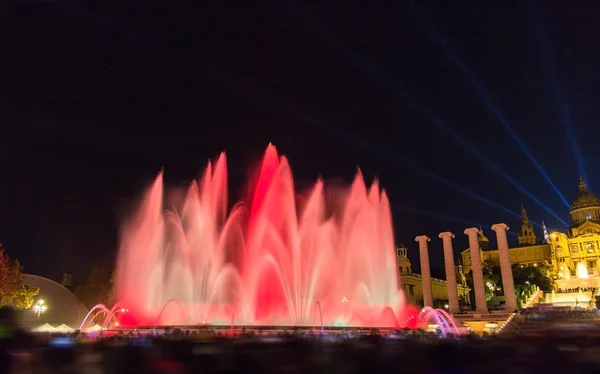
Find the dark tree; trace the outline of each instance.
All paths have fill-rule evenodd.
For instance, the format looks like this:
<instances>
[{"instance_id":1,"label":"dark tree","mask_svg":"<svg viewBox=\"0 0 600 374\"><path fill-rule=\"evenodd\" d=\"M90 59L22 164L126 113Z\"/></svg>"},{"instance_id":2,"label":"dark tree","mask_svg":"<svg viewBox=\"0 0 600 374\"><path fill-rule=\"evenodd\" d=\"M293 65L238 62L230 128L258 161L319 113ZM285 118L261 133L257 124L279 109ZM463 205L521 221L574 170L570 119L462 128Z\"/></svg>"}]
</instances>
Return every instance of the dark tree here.
<instances>
[{"instance_id":1,"label":"dark tree","mask_svg":"<svg viewBox=\"0 0 600 374\"><path fill-rule=\"evenodd\" d=\"M515 291L518 298L524 291L532 286L536 286L546 293L552 291L552 281L550 275L551 266L547 264L538 264L537 266L529 265L524 265L512 264L512 270L515 287ZM486 293L486 300L494 296L504 296L500 266L498 262L488 260L483 263L483 271ZM471 288L470 295L471 305L475 308L474 286L473 281L472 270L466 276L467 285Z\"/></svg>"},{"instance_id":2,"label":"dark tree","mask_svg":"<svg viewBox=\"0 0 600 374\"><path fill-rule=\"evenodd\" d=\"M75 293L77 296L86 306L89 309L98 304L103 304L110 308L114 302L113 295L113 276L115 267L113 262L107 262L100 265L94 266L84 281L75 287Z\"/></svg>"},{"instance_id":3,"label":"dark tree","mask_svg":"<svg viewBox=\"0 0 600 374\"><path fill-rule=\"evenodd\" d=\"M524 289L531 285L538 286L543 292L550 292L552 289L552 281L550 275L550 265L546 264L532 265L524 265L512 264L512 270L515 287L517 289ZM491 280L492 278L497 286L502 287L502 282L500 266L496 263L486 264L485 269Z\"/></svg>"}]
</instances>

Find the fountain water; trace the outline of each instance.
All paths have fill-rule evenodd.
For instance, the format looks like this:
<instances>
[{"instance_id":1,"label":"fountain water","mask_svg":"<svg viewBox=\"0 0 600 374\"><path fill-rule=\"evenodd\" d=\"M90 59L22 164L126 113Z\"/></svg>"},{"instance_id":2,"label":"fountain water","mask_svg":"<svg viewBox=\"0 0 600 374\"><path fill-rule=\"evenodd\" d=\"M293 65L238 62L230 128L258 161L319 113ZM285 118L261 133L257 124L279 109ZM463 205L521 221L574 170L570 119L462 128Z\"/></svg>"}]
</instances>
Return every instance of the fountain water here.
<instances>
[{"instance_id":1,"label":"fountain water","mask_svg":"<svg viewBox=\"0 0 600 374\"><path fill-rule=\"evenodd\" d=\"M455 335L460 335L460 332L454 318L450 315L443 309L438 308L434 309L430 307L425 307L421 312L419 316L419 322L424 323L432 323L436 324L439 328L442 334L445 338L449 332Z\"/></svg>"},{"instance_id":2,"label":"fountain water","mask_svg":"<svg viewBox=\"0 0 600 374\"><path fill-rule=\"evenodd\" d=\"M588 269L585 262L583 261L579 261L581 262L577 263L576 270L576 278L579 279L589 279L589 276Z\"/></svg>"},{"instance_id":3,"label":"fountain water","mask_svg":"<svg viewBox=\"0 0 600 374\"><path fill-rule=\"evenodd\" d=\"M116 302L110 310L107 315L101 327L102 327L103 330L107 327L113 317L115 317L118 312L120 312L125 313L129 311L128 309L124 308L124 301L120 300L120 301Z\"/></svg>"},{"instance_id":4,"label":"fountain water","mask_svg":"<svg viewBox=\"0 0 600 374\"><path fill-rule=\"evenodd\" d=\"M325 333L324 332L323 318L321 306L320 301L317 300L316 303L316 308L318 308L319 316L320 316L321 330L321 334Z\"/></svg>"},{"instance_id":5,"label":"fountain water","mask_svg":"<svg viewBox=\"0 0 600 374\"><path fill-rule=\"evenodd\" d=\"M174 209L163 210L163 176L161 172L143 198L138 213L123 226L116 275L116 292L130 310L119 319L122 325L150 325L164 312L163 320L173 324L209 323L227 325L236 317L250 325L309 325L317 302L322 309L322 318L326 324L364 325L386 327L398 327L398 321L406 321L403 293L399 292L391 216L388 198L376 181L368 189L359 170L350 188L326 194L327 187L319 179L308 193L307 198L301 206L297 203L291 170L286 158L279 156L274 146L268 145L249 202L241 201L227 213L227 175L225 155L221 154L214 165L209 163L203 177L191 185L182 203ZM184 313L171 313L170 309L160 310L172 299L177 300Z\"/></svg>"},{"instance_id":6,"label":"fountain water","mask_svg":"<svg viewBox=\"0 0 600 374\"><path fill-rule=\"evenodd\" d=\"M169 305L173 303L179 305L180 309L182 309L181 306L181 305L177 299L170 299L162 308L155 321L153 326L153 330L154 334L156 332L156 328L158 325L163 314L165 310Z\"/></svg>"},{"instance_id":7,"label":"fountain water","mask_svg":"<svg viewBox=\"0 0 600 374\"><path fill-rule=\"evenodd\" d=\"M234 308L231 314L231 322L230 331L233 336L233 332L235 321L236 316L239 310L239 305L240 301L239 298L235 300Z\"/></svg>"},{"instance_id":8,"label":"fountain water","mask_svg":"<svg viewBox=\"0 0 600 374\"><path fill-rule=\"evenodd\" d=\"M98 304L93 307L90 310L84 318L82 322L79 327L79 331L83 331L88 321L89 320L93 321L98 314L101 313L106 313L107 317L110 313L110 310L103 304ZM97 310L99 312L92 316L92 313Z\"/></svg>"}]
</instances>

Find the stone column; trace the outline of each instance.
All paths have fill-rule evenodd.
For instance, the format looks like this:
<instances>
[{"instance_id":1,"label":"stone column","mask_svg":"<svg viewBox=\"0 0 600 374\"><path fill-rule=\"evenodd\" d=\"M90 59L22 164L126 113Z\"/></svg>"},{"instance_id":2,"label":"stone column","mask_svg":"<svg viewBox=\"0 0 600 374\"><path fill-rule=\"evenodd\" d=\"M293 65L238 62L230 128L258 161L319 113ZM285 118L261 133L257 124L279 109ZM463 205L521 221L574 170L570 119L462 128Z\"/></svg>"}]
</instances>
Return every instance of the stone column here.
<instances>
[{"instance_id":1,"label":"stone column","mask_svg":"<svg viewBox=\"0 0 600 374\"><path fill-rule=\"evenodd\" d=\"M432 288L431 283L431 279L430 264L428 252L428 243L431 239L425 235L415 237L415 241L419 243L420 260L423 294L424 307L433 307Z\"/></svg>"},{"instance_id":2,"label":"stone column","mask_svg":"<svg viewBox=\"0 0 600 374\"><path fill-rule=\"evenodd\" d=\"M486 300L485 290L480 253L480 249L478 239L478 234L479 230L476 228L467 228L464 232L469 237L469 245L471 257L471 266L473 277L476 307L477 312L482 313L486 313L488 312Z\"/></svg>"},{"instance_id":3,"label":"stone column","mask_svg":"<svg viewBox=\"0 0 600 374\"><path fill-rule=\"evenodd\" d=\"M506 232L509 228L505 223L499 223L492 226L492 230L496 232L501 273L502 280L505 299L505 308L507 312L512 312L517 309L517 302L515 292L515 288L510 259Z\"/></svg>"},{"instance_id":4,"label":"stone column","mask_svg":"<svg viewBox=\"0 0 600 374\"><path fill-rule=\"evenodd\" d=\"M445 265L446 277L448 288L449 312L452 313L456 313L460 312L460 308L459 304L458 295L455 264L454 263L454 256L452 244L452 239L456 236L450 232L441 232L438 237L442 239L443 245L444 259Z\"/></svg>"}]
</instances>

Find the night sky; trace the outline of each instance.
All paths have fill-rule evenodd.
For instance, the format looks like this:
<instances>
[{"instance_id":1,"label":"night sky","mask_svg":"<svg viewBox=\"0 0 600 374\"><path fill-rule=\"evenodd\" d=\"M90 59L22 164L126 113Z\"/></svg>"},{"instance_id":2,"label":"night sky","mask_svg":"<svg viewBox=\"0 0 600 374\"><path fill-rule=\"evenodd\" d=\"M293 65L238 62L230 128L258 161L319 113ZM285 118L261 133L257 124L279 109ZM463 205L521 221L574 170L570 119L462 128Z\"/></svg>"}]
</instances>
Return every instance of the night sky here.
<instances>
[{"instance_id":1,"label":"night sky","mask_svg":"<svg viewBox=\"0 0 600 374\"><path fill-rule=\"evenodd\" d=\"M600 68L600 7L593 1L422 1L211 1L52 1L8 0L2 6L4 37L1 42L2 101L0 107L0 238L10 255L22 261L26 271L57 279L67 270L79 281L93 265L116 256L120 219L163 166L167 185L184 186L199 176L208 160L227 151L231 198L242 198L248 176L270 141L290 159L298 188L306 188L318 177L349 184L359 165L368 180L377 177L390 196L397 242L408 244L414 265L418 259L415 235L430 235L433 266L443 259L439 231L453 230L456 254L467 246L463 229L481 224L492 239L491 223L505 222L517 230L521 202L534 222L544 221L550 229L564 229L569 210L555 187L569 204L576 195L579 175L584 174L592 191L600 192L600 176L594 172L600 160Z\"/></svg>"}]
</instances>

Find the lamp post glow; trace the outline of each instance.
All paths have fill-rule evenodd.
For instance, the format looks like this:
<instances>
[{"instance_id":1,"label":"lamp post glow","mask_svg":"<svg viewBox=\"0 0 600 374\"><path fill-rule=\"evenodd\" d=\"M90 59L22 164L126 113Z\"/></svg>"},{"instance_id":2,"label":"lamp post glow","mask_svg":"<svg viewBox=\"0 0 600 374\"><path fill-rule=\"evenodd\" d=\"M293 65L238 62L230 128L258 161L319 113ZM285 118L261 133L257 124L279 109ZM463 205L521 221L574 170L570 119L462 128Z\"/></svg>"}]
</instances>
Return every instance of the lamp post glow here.
<instances>
[{"instance_id":1,"label":"lamp post glow","mask_svg":"<svg viewBox=\"0 0 600 374\"><path fill-rule=\"evenodd\" d=\"M43 300L38 300L38 302L33 306L33 310L36 314L37 312L37 317L39 320L41 313L43 313L47 310L47 306L44 302Z\"/></svg>"}]
</instances>

